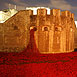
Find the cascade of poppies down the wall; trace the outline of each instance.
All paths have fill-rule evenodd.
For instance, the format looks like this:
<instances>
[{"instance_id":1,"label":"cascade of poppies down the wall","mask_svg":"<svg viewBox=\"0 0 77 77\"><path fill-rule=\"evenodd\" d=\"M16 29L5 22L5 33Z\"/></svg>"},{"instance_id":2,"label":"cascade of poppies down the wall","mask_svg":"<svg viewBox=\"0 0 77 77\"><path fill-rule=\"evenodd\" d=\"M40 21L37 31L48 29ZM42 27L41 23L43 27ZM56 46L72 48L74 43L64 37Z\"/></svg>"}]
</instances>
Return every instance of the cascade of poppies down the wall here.
<instances>
[{"instance_id":1,"label":"cascade of poppies down the wall","mask_svg":"<svg viewBox=\"0 0 77 77\"><path fill-rule=\"evenodd\" d=\"M36 46L34 38L34 31L33 28L30 32L30 41L27 47L28 48L23 49L25 50L19 53L13 52L14 53L10 52L12 53L6 53L4 52L0 53L0 76L3 77L57 77L55 76L60 77L68 77L68 76L72 77L76 77L77 73L77 62L76 64L77 60L77 52L64 53L52 54L41 54L37 53L39 52Z\"/></svg>"},{"instance_id":2,"label":"cascade of poppies down the wall","mask_svg":"<svg viewBox=\"0 0 77 77\"><path fill-rule=\"evenodd\" d=\"M28 45L27 48L23 49L25 50L21 52L28 53L39 53L39 49L38 51L35 41L34 33L34 29L31 29L30 32L30 40Z\"/></svg>"},{"instance_id":3,"label":"cascade of poppies down the wall","mask_svg":"<svg viewBox=\"0 0 77 77\"><path fill-rule=\"evenodd\" d=\"M19 52L0 52L0 64L10 64L11 61L11 64L15 64L13 63L17 64L20 63L20 61L17 60L25 58L26 60L27 56L31 56L31 54L38 54L39 52L39 51L36 46L34 36L34 29L33 29L31 30L30 31L30 40L28 45L27 48L26 47L23 51ZM23 62L24 61L21 62L22 64Z\"/></svg>"}]
</instances>

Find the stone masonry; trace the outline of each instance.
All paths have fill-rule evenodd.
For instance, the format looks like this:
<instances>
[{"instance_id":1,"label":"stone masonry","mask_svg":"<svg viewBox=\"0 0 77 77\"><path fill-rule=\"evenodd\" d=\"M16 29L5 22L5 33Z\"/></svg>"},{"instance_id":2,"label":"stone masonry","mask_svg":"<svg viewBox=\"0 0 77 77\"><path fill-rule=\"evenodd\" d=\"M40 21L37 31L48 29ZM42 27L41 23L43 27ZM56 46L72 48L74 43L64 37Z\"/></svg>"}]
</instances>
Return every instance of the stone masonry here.
<instances>
[{"instance_id":1,"label":"stone masonry","mask_svg":"<svg viewBox=\"0 0 77 77\"><path fill-rule=\"evenodd\" d=\"M0 24L0 51L7 52L5 51L12 52L17 52L21 51L25 48L26 48L29 42L30 38L30 36L29 31L32 29L36 30L35 31L34 33L36 45L40 53L59 53L70 52L74 51L74 33L75 27L74 18L74 14L68 11L62 11L61 13L59 9L53 9L50 11L50 15L47 14L47 10L44 8L42 9L38 9L37 11L37 15L33 15L33 11L31 10L22 10L20 11L5 22L2 24Z\"/></svg>"},{"instance_id":2,"label":"stone masonry","mask_svg":"<svg viewBox=\"0 0 77 77\"><path fill-rule=\"evenodd\" d=\"M30 16L32 11L22 10L24 11L20 11L12 17L2 24L0 24L0 51L7 52L5 51L12 52L16 52L21 51L26 47L27 47L29 40L30 36L29 38L29 32L28 28L29 30L30 20Z\"/></svg>"}]
</instances>

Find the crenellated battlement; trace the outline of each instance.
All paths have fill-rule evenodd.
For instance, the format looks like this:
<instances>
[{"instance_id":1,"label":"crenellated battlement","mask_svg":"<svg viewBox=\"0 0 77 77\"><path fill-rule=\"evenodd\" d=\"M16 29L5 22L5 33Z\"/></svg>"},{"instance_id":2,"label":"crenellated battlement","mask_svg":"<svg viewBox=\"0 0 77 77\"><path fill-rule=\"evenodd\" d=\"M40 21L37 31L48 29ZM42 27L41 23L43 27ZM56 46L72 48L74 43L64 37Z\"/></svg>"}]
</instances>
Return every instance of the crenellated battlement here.
<instances>
[{"instance_id":1,"label":"crenellated battlement","mask_svg":"<svg viewBox=\"0 0 77 77\"><path fill-rule=\"evenodd\" d=\"M53 9L49 11L50 13L49 15L47 12L48 10L45 8L39 8L41 9L37 9L37 14L35 15L33 14L33 10L29 10L27 10L31 12L32 11L31 18L30 16L31 22L30 26L36 26L34 25L38 26L49 25L51 25L51 23L55 25L56 26L60 26L66 24L67 24L68 21L68 24L71 23L73 24L74 22L74 14L69 11L62 11L59 9ZM70 24L69 28L71 26ZM72 20L71 21L71 19L72 19ZM67 25L65 25L65 26L66 26Z\"/></svg>"},{"instance_id":2,"label":"crenellated battlement","mask_svg":"<svg viewBox=\"0 0 77 77\"><path fill-rule=\"evenodd\" d=\"M35 14L31 15L30 20L30 30L33 29L35 30L35 38L37 47L40 51L40 53L54 53L65 52L69 52L73 51L74 47L74 37L73 39L74 35L74 31L75 27L74 20L74 14L69 11L62 11L59 9L54 9L50 10L50 14L47 14L47 9L43 8L41 9L37 9L37 13L38 14L34 15ZM46 52L47 51L49 52Z\"/></svg>"},{"instance_id":3,"label":"crenellated battlement","mask_svg":"<svg viewBox=\"0 0 77 77\"><path fill-rule=\"evenodd\" d=\"M4 23L6 21L10 18L11 18L12 15L13 17L15 13L16 14L20 12L24 12L22 11L28 12L28 15L36 15L41 16L39 15L44 16L48 16L46 15L50 16L48 15L52 16L61 17L61 16L66 17L70 17L71 18L72 17L74 21L74 14L68 11L62 11L59 9L53 9L42 7L38 7L36 8L28 8L25 10L21 10L16 12L12 14L11 15L10 17L9 13L10 15L10 12L4 12L0 11L0 23ZM14 9L13 8L13 10L14 10Z\"/></svg>"},{"instance_id":4,"label":"crenellated battlement","mask_svg":"<svg viewBox=\"0 0 77 77\"><path fill-rule=\"evenodd\" d=\"M43 15L41 16L49 15L58 16L59 17L60 16L69 17L74 19L74 14L69 11L62 11L59 9L53 9L49 10L51 9L41 8L36 9L38 10L32 10L32 14L35 15ZM29 11L31 11L30 8ZM36 14L33 13L36 12ZM28 9L27 8L27 10L28 10Z\"/></svg>"},{"instance_id":5,"label":"crenellated battlement","mask_svg":"<svg viewBox=\"0 0 77 77\"><path fill-rule=\"evenodd\" d=\"M54 9L50 10L50 15L56 16L60 16L61 15L60 10L61 9Z\"/></svg>"}]
</instances>

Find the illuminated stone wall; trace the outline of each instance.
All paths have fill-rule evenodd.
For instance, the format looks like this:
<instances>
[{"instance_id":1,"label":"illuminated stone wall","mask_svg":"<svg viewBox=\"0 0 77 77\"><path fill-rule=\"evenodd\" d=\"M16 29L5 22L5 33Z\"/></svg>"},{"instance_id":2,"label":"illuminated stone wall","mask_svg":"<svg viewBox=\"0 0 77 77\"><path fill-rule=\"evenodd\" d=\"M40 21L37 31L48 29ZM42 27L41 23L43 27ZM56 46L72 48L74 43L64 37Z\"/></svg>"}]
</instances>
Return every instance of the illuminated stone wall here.
<instances>
[{"instance_id":1,"label":"illuminated stone wall","mask_svg":"<svg viewBox=\"0 0 77 77\"><path fill-rule=\"evenodd\" d=\"M74 43L74 48L77 49L77 27L75 30L75 39L74 37L75 43L74 41L75 45Z\"/></svg>"},{"instance_id":2,"label":"illuminated stone wall","mask_svg":"<svg viewBox=\"0 0 77 77\"><path fill-rule=\"evenodd\" d=\"M36 28L35 33L35 37L38 50L39 48L40 53L59 53L70 52L74 51L74 35L75 27L74 18L74 14L70 13L72 12L66 11L60 12L60 10L58 9L53 9L50 11L50 15L47 14L47 10L45 9L38 9L37 14L38 15L35 15L31 16L31 27L32 27Z\"/></svg>"},{"instance_id":3,"label":"illuminated stone wall","mask_svg":"<svg viewBox=\"0 0 77 77\"><path fill-rule=\"evenodd\" d=\"M4 51L5 53L5 51L14 52L12 51L16 52L21 51L25 48L26 48L29 42L30 37L29 35L29 31L34 28L35 32L34 33L36 45L40 53L57 53L72 52L74 49L74 33L75 27L74 18L74 14L70 13L72 12L66 11L60 12L60 10L58 9L54 9L50 10L50 14L51 15L47 14L47 9L43 8L37 10L37 15L33 15L33 11L31 10L26 10L20 11L5 22L6 23L0 24L0 51Z\"/></svg>"},{"instance_id":4,"label":"illuminated stone wall","mask_svg":"<svg viewBox=\"0 0 77 77\"><path fill-rule=\"evenodd\" d=\"M24 47L25 48L28 44L30 36L29 38L29 31L30 21L30 17L31 11L20 11L12 17L2 24L0 24L0 51L4 51L5 53L5 51L12 52L22 51Z\"/></svg>"}]
</instances>

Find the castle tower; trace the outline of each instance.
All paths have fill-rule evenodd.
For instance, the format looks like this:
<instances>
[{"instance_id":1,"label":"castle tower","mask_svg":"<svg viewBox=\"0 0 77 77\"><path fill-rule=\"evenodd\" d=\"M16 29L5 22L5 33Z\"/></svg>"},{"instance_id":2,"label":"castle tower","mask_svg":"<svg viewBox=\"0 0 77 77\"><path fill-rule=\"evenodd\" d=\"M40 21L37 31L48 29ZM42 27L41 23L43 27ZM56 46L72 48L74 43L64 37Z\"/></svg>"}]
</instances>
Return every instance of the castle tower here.
<instances>
[{"instance_id":1,"label":"castle tower","mask_svg":"<svg viewBox=\"0 0 77 77\"><path fill-rule=\"evenodd\" d=\"M73 14L72 14L68 11L66 11L60 12L60 9L53 9L50 11L50 15L47 15L47 10L45 9L38 9L37 11L37 15L32 15L31 18L32 22L31 20L32 24L31 22L31 27L35 28L35 39L37 47L40 53L59 53L70 52L74 50L74 45L73 47L74 41L74 28L75 30L74 23L74 18Z\"/></svg>"}]
</instances>

